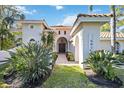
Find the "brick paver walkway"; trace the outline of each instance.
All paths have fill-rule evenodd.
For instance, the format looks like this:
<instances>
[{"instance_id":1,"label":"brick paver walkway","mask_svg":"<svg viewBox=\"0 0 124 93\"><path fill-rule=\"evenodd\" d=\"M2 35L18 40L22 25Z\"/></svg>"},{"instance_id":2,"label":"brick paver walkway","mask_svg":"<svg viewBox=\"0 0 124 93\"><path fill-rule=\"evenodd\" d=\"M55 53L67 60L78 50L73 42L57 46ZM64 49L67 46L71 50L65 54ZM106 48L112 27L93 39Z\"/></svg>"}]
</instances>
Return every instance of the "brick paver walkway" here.
<instances>
[{"instance_id":1,"label":"brick paver walkway","mask_svg":"<svg viewBox=\"0 0 124 93\"><path fill-rule=\"evenodd\" d=\"M76 65L77 64L78 66L78 63L74 61L68 61L66 57L66 54L62 53L63 54L58 54L58 57L56 61L56 64L62 65L66 65L64 64L69 65Z\"/></svg>"}]
</instances>

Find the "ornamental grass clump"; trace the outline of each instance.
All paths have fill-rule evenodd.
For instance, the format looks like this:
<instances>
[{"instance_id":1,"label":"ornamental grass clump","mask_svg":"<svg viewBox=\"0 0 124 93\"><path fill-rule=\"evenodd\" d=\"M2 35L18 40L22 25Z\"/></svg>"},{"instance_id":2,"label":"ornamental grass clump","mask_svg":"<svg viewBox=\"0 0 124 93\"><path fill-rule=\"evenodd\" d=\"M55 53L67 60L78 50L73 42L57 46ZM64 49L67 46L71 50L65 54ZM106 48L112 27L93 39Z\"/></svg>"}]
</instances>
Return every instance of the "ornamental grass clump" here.
<instances>
[{"instance_id":1,"label":"ornamental grass clump","mask_svg":"<svg viewBox=\"0 0 124 93\"><path fill-rule=\"evenodd\" d=\"M52 53L50 49L41 45L42 44L34 43L28 43L27 45L23 44L20 49L17 49L17 53L13 56L12 57L11 59L10 57L10 61L12 62L11 66L12 65L13 70L15 70L19 76L23 83L23 84L29 86L27 87L32 87L42 83L50 74L52 69L52 66L51 65L53 61L52 58Z\"/></svg>"},{"instance_id":2,"label":"ornamental grass clump","mask_svg":"<svg viewBox=\"0 0 124 93\"><path fill-rule=\"evenodd\" d=\"M108 51L104 50L99 50L101 51L95 51L90 53L88 59L87 58L86 63L88 63L93 71L97 73L97 75L103 76L104 78L109 80L114 81L119 83L120 82L115 72L114 73L114 69L113 64L115 64L115 61L114 54Z\"/></svg>"}]
</instances>

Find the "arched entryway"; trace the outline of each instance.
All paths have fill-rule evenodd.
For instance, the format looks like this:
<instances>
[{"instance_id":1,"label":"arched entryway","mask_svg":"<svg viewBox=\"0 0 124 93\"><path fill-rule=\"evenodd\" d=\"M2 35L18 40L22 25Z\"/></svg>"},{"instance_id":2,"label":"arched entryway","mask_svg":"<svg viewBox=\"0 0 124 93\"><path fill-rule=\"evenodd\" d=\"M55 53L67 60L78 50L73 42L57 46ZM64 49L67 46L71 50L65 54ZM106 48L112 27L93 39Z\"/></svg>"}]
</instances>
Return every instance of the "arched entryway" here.
<instances>
[{"instance_id":1,"label":"arched entryway","mask_svg":"<svg viewBox=\"0 0 124 93\"><path fill-rule=\"evenodd\" d=\"M57 41L58 51L59 53L63 53L67 52L67 39L63 37L60 37Z\"/></svg>"},{"instance_id":2,"label":"arched entryway","mask_svg":"<svg viewBox=\"0 0 124 93\"><path fill-rule=\"evenodd\" d=\"M75 43L75 61L79 61L79 38L80 37L76 36Z\"/></svg>"}]
</instances>

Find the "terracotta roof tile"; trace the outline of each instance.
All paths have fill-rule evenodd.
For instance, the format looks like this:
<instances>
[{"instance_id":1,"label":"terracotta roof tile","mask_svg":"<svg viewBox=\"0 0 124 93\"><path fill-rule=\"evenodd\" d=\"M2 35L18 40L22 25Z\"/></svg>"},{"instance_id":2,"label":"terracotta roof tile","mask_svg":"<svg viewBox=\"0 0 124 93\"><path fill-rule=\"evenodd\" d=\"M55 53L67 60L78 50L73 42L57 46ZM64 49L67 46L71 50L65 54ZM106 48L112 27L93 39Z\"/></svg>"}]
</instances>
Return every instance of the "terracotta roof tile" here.
<instances>
[{"instance_id":1,"label":"terracotta roof tile","mask_svg":"<svg viewBox=\"0 0 124 93\"><path fill-rule=\"evenodd\" d=\"M110 38L111 36L110 32L100 32L100 38ZM117 32L116 34L116 38L124 38L124 33L120 32Z\"/></svg>"},{"instance_id":2,"label":"terracotta roof tile","mask_svg":"<svg viewBox=\"0 0 124 93\"><path fill-rule=\"evenodd\" d=\"M113 15L111 14L80 14L76 17L83 17L81 16L86 17L109 17Z\"/></svg>"}]
</instances>

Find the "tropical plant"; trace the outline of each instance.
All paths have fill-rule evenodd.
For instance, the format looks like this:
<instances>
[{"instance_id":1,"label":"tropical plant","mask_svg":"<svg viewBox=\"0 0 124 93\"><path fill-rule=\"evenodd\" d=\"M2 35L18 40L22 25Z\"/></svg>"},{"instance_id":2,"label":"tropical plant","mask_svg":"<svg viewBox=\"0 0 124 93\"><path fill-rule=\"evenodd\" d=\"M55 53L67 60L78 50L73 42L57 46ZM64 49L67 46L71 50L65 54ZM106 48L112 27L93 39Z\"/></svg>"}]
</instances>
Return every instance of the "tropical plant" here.
<instances>
[{"instance_id":1,"label":"tropical plant","mask_svg":"<svg viewBox=\"0 0 124 93\"><path fill-rule=\"evenodd\" d=\"M106 24L102 25L100 31L103 32L110 32L110 30L111 28L109 23L104 23ZM121 21L117 21L117 27L123 26L124 24L124 20L119 20ZM122 29L121 32L124 32Z\"/></svg>"},{"instance_id":2,"label":"tropical plant","mask_svg":"<svg viewBox=\"0 0 124 93\"><path fill-rule=\"evenodd\" d=\"M57 52L53 52L52 55L53 60L52 67L53 67L58 56L58 53Z\"/></svg>"},{"instance_id":3,"label":"tropical plant","mask_svg":"<svg viewBox=\"0 0 124 93\"><path fill-rule=\"evenodd\" d=\"M42 32L41 37L41 41L42 39L43 46L51 48L51 51L53 49L54 39L54 37L55 33L53 32Z\"/></svg>"},{"instance_id":4,"label":"tropical plant","mask_svg":"<svg viewBox=\"0 0 124 93\"><path fill-rule=\"evenodd\" d=\"M122 54L118 54L114 55L114 58L118 65L119 64L124 63L124 55Z\"/></svg>"},{"instance_id":5,"label":"tropical plant","mask_svg":"<svg viewBox=\"0 0 124 93\"><path fill-rule=\"evenodd\" d=\"M28 87L34 87L36 85L40 84L49 76L52 69L52 63L53 61L52 56L52 52L50 52L50 49L46 47L39 45L41 44L35 43L29 43L29 44L21 46L21 48L17 49L17 53L10 58L9 61L12 62L12 66L13 70L15 70L19 76L22 81L23 81L24 85L28 85Z\"/></svg>"},{"instance_id":6,"label":"tropical plant","mask_svg":"<svg viewBox=\"0 0 124 93\"><path fill-rule=\"evenodd\" d=\"M2 43L2 47L3 45L2 49L6 50L11 48L15 47L14 36L13 38L7 37L5 37Z\"/></svg>"},{"instance_id":7,"label":"tropical plant","mask_svg":"<svg viewBox=\"0 0 124 93\"><path fill-rule=\"evenodd\" d=\"M21 45L22 43L22 38L18 38L19 35L21 37L22 36L22 32L18 31L14 32L11 32L15 39L14 38L14 42L15 46Z\"/></svg>"},{"instance_id":8,"label":"tropical plant","mask_svg":"<svg viewBox=\"0 0 124 93\"><path fill-rule=\"evenodd\" d=\"M124 51L123 49L121 54L124 55Z\"/></svg>"},{"instance_id":9,"label":"tropical plant","mask_svg":"<svg viewBox=\"0 0 124 93\"><path fill-rule=\"evenodd\" d=\"M58 58L58 53L57 52L53 52L52 54L54 62L55 60L56 62L57 56Z\"/></svg>"},{"instance_id":10,"label":"tropical plant","mask_svg":"<svg viewBox=\"0 0 124 93\"><path fill-rule=\"evenodd\" d=\"M110 32L110 24L109 23L105 23L105 24L101 26L100 31L103 32Z\"/></svg>"},{"instance_id":11,"label":"tropical plant","mask_svg":"<svg viewBox=\"0 0 124 93\"><path fill-rule=\"evenodd\" d=\"M0 46L2 47L0 47L2 51L4 48L4 47L3 43L7 43L5 42L4 41L5 37L7 39L11 39L9 40L14 39L12 34L11 34L9 30L12 26L15 20L20 19L24 19L24 15L14 6L6 5L1 5L0 8L0 43L1 41Z\"/></svg>"},{"instance_id":12,"label":"tropical plant","mask_svg":"<svg viewBox=\"0 0 124 93\"><path fill-rule=\"evenodd\" d=\"M88 63L93 71L97 73L97 74L102 76L107 79L114 81L116 81L118 79L116 73L115 75L113 64L115 63L114 58L115 60L113 53L105 50L99 50L101 51L97 51L91 52L87 60L86 59L86 63Z\"/></svg>"},{"instance_id":13,"label":"tropical plant","mask_svg":"<svg viewBox=\"0 0 124 93\"><path fill-rule=\"evenodd\" d=\"M68 61L74 61L74 59L75 61L74 56L72 52L67 52L66 55Z\"/></svg>"}]
</instances>

